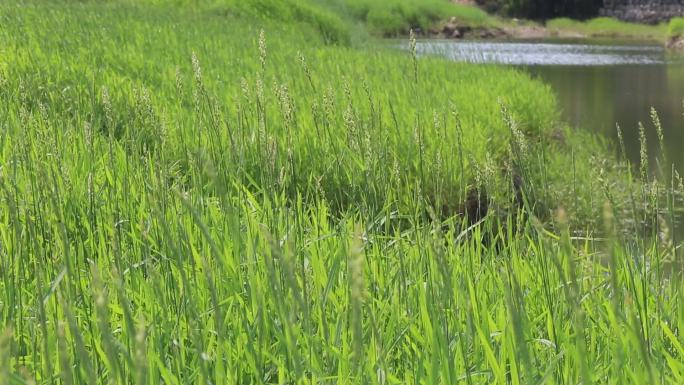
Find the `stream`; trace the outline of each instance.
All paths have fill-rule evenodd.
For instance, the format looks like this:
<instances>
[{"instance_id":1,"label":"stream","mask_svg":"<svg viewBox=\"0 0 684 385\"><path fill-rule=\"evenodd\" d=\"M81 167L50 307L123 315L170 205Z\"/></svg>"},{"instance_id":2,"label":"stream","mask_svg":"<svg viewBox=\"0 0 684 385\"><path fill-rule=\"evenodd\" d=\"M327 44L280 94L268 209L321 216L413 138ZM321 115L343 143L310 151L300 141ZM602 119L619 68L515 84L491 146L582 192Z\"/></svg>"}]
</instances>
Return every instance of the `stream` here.
<instances>
[{"instance_id":1,"label":"stream","mask_svg":"<svg viewBox=\"0 0 684 385\"><path fill-rule=\"evenodd\" d=\"M421 55L440 55L456 61L464 61L476 63L492 63L522 68L535 77L550 85L556 94L563 118L577 129L589 129L617 140L616 122L623 131L627 155L634 164L638 164L640 155L638 123L642 122L646 126L650 157L655 157L658 152L658 139L650 117L651 106L656 109L662 122L668 159L682 172L684 168L684 62L684 55L669 52L657 43L594 40L560 41L549 40L539 41L477 41L426 40L417 42L417 52Z\"/></svg>"}]
</instances>

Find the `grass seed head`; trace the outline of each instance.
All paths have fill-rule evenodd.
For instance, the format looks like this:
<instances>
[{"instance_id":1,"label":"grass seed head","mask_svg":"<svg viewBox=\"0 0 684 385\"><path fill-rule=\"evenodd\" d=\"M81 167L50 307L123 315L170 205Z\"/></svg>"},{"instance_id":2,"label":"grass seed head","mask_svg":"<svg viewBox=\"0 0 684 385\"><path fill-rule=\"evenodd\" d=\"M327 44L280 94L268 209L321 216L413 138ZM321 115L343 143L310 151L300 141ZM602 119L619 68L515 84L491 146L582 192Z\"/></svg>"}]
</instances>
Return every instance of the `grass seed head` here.
<instances>
[{"instance_id":1,"label":"grass seed head","mask_svg":"<svg viewBox=\"0 0 684 385\"><path fill-rule=\"evenodd\" d=\"M101 92L102 98L102 102L104 110L105 116L105 123L110 135L114 134L113 133L114 127L114 116L113 109L109 93L107 87L103 87Z\"/></svg>"},{"instance_id":2,"label":"grass seed head","mask_svg":"<svg viewBox=\"0 0 684 385\"><path fill-rule=\"evenodd\" d=\"M258 45L259 49L259 57L263 73L265 70L267 58L267 49L265 31L261 28L259 35Z\"/></svg>"},{"instance_id":3,"label":"grass seed head","mask_svg":"<svg viewBox=\"0 0 684 385\"><path fill-rule=\"evenodd\" d=\"M617 139L618 137L619 148L623 157L626 157L627 155L624 139L622 130L619 124L620 123L616 123Z\"/></svg>"},{"instance_id":4,"label":"grass seed head","mask_svg":"<svg viewBox=\"0 0 684 385\"><path fill-rule=\"evenodd\" d=\"M251 96L249 88L249 85L247 81L243 76L240 80L240 86L242 93L243 98L247 101L251 100Z\"/></svg>"},{"instance_id":5,"label":"grass seed head","mask_svg":"<svg viewBox=\"0 0 684 385\"><path fill-rule=\"evenodd\" d=\"M175 78L176 92L178 97L181 98L183 94L183 80L181 71L179 66L176 66L175 73Z\"/></svg>"},{"instance_id":6,"label":"grass seed head","mask_svg":"<svg viewBox=\"0 0 684 385\"><path fill-rule=\"evenodd\" d=\"M195 52L194 51L191 55L191 59L194 77L197 85L201 85L202 83L202 75L201 66L198 58Z\"/></svg>"},{"instance_id":7,"label":"grass seed head","mask_svg":"<svg viewBox=\"0 0 684 385\"><path fill-rule=\"evenodd\" d=\"M412 58L414 77L416 84L418 80L418 68L417 47L417 43L416 36L413 29L410 29L409 34L409 46Z\"/></svg>"},{"instance_id":8,"label":"grass seed head","mask_svg":"<svg viewBox=\"0 0 684 385\"><path fill-rule=\"evenodd\" d=\"M657 134L660 146L661 146L661 151L664 151L665 147L664 142L664 137L662 125L658 114L655 108L652 107L650 111L650 116L653 124L656 129Z\"/></svg>"},{"instance_id":9,"label":"grass seed head","mask_svg":"<svg viewBox=\"0 0 684 385\"><path fill-rule=\"evenodd\" d=\"M645 130L644 126L640 121L638 124L639 135L640 149L640 172L641 178L644 183L648 181L648 172L649 168L648 161L648 155L647 142Z\"/></svg>"}]
</instances>

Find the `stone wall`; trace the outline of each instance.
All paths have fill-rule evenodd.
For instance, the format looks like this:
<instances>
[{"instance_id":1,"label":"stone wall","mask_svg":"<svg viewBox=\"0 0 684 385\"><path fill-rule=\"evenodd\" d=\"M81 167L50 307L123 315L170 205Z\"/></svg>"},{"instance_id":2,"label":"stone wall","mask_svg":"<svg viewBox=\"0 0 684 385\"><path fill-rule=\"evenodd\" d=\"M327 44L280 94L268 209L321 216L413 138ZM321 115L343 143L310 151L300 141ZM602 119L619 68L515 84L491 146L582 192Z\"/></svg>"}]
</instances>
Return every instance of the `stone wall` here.
<instances>
[{"instance_id":1,"label":"stone wall","mask_svg":"<svg viewBox=\"0 0 684 385\"><path fill-rule=\"evenodd\" d=\"M621 20L653 24L668 20L673 17L680 16L684 16L684 0L604 0L604 6L599 13L603 16L615 17Z\"/></svg>"}]
</instances>

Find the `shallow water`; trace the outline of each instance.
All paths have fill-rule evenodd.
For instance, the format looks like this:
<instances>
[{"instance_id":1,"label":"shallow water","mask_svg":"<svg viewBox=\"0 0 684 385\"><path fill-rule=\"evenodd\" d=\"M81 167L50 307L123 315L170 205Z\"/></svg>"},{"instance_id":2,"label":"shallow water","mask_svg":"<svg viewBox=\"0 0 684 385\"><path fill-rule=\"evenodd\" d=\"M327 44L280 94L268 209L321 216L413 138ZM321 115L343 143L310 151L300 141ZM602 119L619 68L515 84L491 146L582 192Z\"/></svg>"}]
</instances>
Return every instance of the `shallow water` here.
<instances>
[{"instance_id":1,"label":"shallow water","mask_svg":"<svg viewBox=\"0 0 684 385\"><path fill-rule=\"evenodd\" d=\"M684 55L670 54L659 44L633 42L577 41L572 43L555 41L521 42L448 41L432 40L417 42L417 52L422 55L441 55L453 60L480 63L494 63L521 67L553 87L565 120L578 128L594 130L612 138L616 138L616 122L623 130L628 155L634 163L639 161L638 122L643 122L649 130L649 153L655 157L657 150L657 138L649 117L651 106L658 111L664 130L668 157L680 171L684 170Z\"/></svg>"}]
</instances>

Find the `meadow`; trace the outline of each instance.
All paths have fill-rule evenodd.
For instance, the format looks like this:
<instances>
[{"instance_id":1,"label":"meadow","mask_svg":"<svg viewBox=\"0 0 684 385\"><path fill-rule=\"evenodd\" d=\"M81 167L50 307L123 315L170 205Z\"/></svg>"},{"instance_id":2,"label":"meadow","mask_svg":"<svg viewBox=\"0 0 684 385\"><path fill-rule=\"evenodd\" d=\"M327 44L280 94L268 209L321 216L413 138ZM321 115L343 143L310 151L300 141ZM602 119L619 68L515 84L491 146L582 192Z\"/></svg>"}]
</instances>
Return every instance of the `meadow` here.
<instances>
[{"instance_id":1,"label":"meadow","mask_svg":"<svg viewBox=\"0 0 684 385\"><path fill-rule=\"evenodd\" d=\"M496 66L460 64L391 49L368 38L350 4L309 1L30 1L0 5L0 154L0 384L564 384L680 384L684 379L682 256L676 223L684 187L663 152L651 157L644 151L640 165L628 165L620 146L568 128L560 119L552 90L521 72ZM656 112L641 132L651 129L661 133Z\"/></svg>"}]
</instances>

